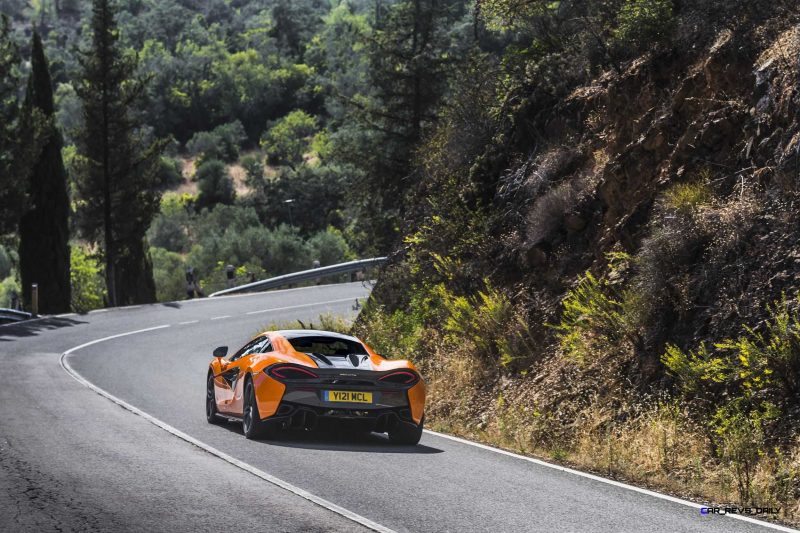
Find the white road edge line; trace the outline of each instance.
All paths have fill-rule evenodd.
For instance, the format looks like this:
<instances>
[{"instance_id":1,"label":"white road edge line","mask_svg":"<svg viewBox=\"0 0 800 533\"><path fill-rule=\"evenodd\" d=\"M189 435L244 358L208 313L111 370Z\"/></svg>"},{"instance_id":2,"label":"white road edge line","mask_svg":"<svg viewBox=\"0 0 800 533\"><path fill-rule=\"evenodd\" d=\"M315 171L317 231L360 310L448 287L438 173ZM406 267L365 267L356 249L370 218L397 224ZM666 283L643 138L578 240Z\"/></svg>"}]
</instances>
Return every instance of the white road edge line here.
<instances>
[{"instance_id":1,"label":"white road edge line","mask_svg":"<svg viewBox=\"0 0 800 533\"><path fill-rule=\"evenodd\" d=\"M318 302L284 307L272 308L253 311L248 312L244 315L252 315L265 313L273 311L280 311L289 309L293 309L305 307L311 307L335 303L340 303L348 301L354 301L357 299L351 298L344 298L340 299Z\"/></svg>"},{"instance_id":2,"label":"white road edge line","mask_svg":"<svg viewBox=\"0 0 800 533\"><path fill-rule=\"evenodd\" d=\"M704 505L646 489L602 477L530 457L525 456L498 448L430 430L424 430L425 433L453 441L529 462L541 466L557 470L639 493L660 499L699 509L703 507L714 507L712 504ZM740 520L775 530L793 533L799 530L741 515L727 514L724 517ZM717 518L709 516L710 520Z\"/></svg>"},{"instance_id":3,"label":"white road edge line","mask_svg":"<svg viewBox=\"0 0 800 533\"><path fill-rule=\"evenodd\" d=\"M214 321L216 320L220 320L224 319L231 318L231 315L222 315L224 316L219 316L210 318L210 320Z\"/></svg>"},{"instance_id":4,"label":"white road edge line","mask_svg":"<svg viewBox=\"0 0 800 533\"><path fill-rule=\"evenodd\" d=\"M199 320L191 320L189 321L179 322L178 325L187 325L197 323L199 323Z\"/></svg>"},{"instance_id":5,"label":"white road edge line","mask_svg":"<svg viewBox=\"0 0 800 533\"><path fill-rule=\"evenodd\" d=\"M315 504L374 531L382 533L395 533L393 530L326 500L267 473L221 451L191 436L139 409L88 381L71 367L67 359L72 353L89 346L117 338L172 327L167 324L123 333L93 340L67 350L60 357L61 366L68 374L81 384L125 409L141 417L175 436L208 452L227 462L268 482L305 499Z\"/></svg>"}]
</instances>

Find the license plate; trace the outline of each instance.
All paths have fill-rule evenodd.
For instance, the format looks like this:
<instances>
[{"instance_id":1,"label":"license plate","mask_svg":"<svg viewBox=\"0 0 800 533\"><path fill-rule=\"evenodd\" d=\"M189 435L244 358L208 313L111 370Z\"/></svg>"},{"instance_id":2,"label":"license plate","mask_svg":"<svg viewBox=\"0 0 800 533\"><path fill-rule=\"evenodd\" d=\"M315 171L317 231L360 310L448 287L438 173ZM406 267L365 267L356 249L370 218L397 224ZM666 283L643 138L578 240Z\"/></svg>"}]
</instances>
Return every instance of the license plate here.
<instances>
[{"instance_id":1,"label":"license plate","mask_svg":"<svg viewBox=\"0 0 800 533\"><path fill-rule=\"evenodd\" d=\"M373 392L347 391L333 391L327 390L323 392L324 401L331 402L363 403L372 403L373 399Z\"/></svg>"}]
</instances>

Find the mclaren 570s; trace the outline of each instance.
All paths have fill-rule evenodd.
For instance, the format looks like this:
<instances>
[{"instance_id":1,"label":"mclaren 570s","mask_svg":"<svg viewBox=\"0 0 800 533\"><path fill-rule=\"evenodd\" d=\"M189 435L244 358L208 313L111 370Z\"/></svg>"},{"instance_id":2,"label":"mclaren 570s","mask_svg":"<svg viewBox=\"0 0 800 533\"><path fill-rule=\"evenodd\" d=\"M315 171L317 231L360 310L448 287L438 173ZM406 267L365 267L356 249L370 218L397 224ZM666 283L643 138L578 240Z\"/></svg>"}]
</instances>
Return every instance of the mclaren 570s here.
<instances>
[{"instance_id":1,"label":"mclaren 570s","mask_svg":"<svg viewBox=\"0 0 800 533\"><path fill-rule=\"evenodd\" d=\"M364 432L387 433L391 443L416 445L421 437L424 421L425 383L410 361L385 359L357 338L332 332L312 330L283 330L262 333L231 355L225 345L214 350L207 377L206 410L208 422L214 424L229 420L241 422L245 438L274 438L280 430L292 428L310 430L320 426L348 426Z\"/></svg>"}]
</instances>

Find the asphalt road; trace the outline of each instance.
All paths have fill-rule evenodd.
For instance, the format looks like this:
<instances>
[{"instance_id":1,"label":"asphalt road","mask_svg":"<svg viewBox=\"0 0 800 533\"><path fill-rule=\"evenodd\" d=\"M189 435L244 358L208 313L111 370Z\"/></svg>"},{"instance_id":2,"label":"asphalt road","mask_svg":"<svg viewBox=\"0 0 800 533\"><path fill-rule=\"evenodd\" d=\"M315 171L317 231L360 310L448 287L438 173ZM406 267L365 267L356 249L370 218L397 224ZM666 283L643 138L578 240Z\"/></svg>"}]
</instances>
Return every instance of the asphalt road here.
<instances>
[{"instance_id":1,"label":"asphalt road","mask_svg":"<svg viewBox=\"0 0 800 533\"><path fill-rule=\"evenodd\" d=\"M0 531L366 531L361 523L396 531L710 531L768 531L761 525L721 516L701 516L698 508L426 432L417 447L397 447L378 434L355 440L337 435L289 434L276 441L246 441L238 425L211 426L204 419L205 376L211 350L220 344L236 347L267 325L301 319L308 325L325 312L353 316L355 300L369 294L362 284L345 284L123 309L58 318L0 328L0 359L4 370L0 398ZM137 416L75 380L61 365L61 355L70 349L65 363L86 381L146 416Z\"/></svg>"}]
</instances>

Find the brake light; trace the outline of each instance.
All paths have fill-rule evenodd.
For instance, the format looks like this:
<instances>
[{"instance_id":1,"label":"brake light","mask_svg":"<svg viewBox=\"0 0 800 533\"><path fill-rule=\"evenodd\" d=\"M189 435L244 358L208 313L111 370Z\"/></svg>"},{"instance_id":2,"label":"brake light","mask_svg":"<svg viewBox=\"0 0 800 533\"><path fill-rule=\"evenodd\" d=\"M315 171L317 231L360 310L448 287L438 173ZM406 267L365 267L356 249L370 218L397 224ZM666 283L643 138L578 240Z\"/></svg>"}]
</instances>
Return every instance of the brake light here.
<instances>
[{"instance_id":1,"label":"brake light","mask_svg":"<svg viewBox=\"0 0 800 533\"><path fill-rule=\"evenodd\" d=\"M414 373L406 371L397 371L399 372L394 372L381 377L379 381L387 383L404 384L409 384L415 381L417 377Z\"/></svg>"},{"instance_id":2,"label":"brake light","mask_svg":"<svg viewBox=\"0 0 800 533\"><path fill-rule=\"evenodd\" d=\"M271 367L267 372L270 376L280 380L294 380L313 379L318 377L314 372L300 367L286 365L284 366Z\"/></svg>"}]
</instances>

